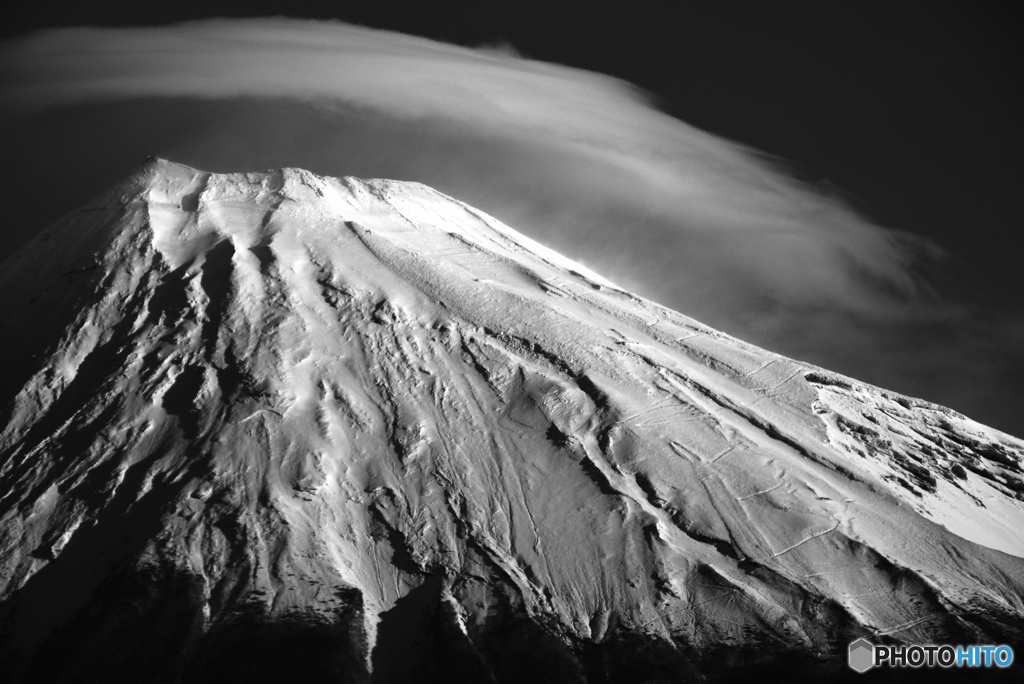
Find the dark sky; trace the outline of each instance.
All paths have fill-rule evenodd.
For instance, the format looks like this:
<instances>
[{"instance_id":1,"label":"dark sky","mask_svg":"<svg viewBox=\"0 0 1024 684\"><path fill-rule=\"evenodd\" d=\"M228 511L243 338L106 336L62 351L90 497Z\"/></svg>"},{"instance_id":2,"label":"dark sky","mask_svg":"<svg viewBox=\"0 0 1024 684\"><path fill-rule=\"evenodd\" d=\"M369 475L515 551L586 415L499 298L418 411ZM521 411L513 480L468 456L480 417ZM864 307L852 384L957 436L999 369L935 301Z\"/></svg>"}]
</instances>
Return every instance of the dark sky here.
<instances>
[{"instance_id":1,"label":"dark sky","mask_svg":"<svg viewBox=\"0 0 1024 684\"><path fill-rule=\"evenodd\" d=\"M933 280L950 300L963 301L977 327L963 349L999 349L1000 359L989 359L986 374L950 380L927 377L929 365L906 369L905 379L888 381L901 359L913 356L913 334L948 374L955 372L960 347L941 348L950 333L917 326L914 332L865 331L888 359L875 373L860 347L851 347L847 360L839 349L816 356L816 342L799 345L799 329L773 331L750 341L901 391L944 403L1015 434L1024 435L1024 399L1006 404L1024 380L1024 353L1008 342L981 340L986 319L997 322L1024 317L1024 277L1015 237L1021 226L1018 194L1024 185L1021 81L1018 19L1002 4L934 2L866 3L774 2L629 3L549 3L545 4L431 3L213 2L39 4L5 20L0 39L47 27L156 25L209 17L282 16L331 19L402 32L466 46L508 45L526 57L616 76L649 92L662 110L694 126L761 151L800 178L842 196L876 224L928 236L952 255ZM732 329L709 312L687 311L736 334L754 327ZM33 152L8 141L9 160ZM88 129L86 115L75 114L76 120ZM60 150L47 150L40 166ZM105 116L99 106L87 116ZM143 102L140 111L159 106ZM186 106L172 116L179 122ZM771 345L769 339L792 341Z\"/></svg>"}]
</instances>

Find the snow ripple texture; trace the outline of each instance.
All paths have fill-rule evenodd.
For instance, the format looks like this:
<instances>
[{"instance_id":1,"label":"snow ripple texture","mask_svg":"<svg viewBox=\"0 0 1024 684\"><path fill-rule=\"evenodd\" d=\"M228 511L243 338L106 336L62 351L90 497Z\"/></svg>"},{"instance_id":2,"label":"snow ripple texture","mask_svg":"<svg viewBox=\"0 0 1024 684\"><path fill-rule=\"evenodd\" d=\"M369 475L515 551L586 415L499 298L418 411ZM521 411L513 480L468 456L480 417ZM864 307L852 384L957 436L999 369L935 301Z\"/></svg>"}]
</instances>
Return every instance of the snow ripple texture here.
<instances>
[{"instance_id":1,"label":"snow ripple texture","mask_svg":"<svg viewBox=\"0 0 1024 684\"><path fill-rule=\"evenodd\" d=\"M52 226L0 268L0 330L8 348L0 391L0 623L4 666L13 679L109 681L147 666L169 681L211 681L220 673L308 673L346 681L482 681L653 681L669 676L716 677L708 663L745 664L783 653L813 654L830 668L853 637L931 644L1019 640L1024 619L1024 443L953 412L753 347L626 291L466 205L418 184L325 178L297 169L255 174L213 174L153 159L120 186Z\"/></svg>"}]
</instances>

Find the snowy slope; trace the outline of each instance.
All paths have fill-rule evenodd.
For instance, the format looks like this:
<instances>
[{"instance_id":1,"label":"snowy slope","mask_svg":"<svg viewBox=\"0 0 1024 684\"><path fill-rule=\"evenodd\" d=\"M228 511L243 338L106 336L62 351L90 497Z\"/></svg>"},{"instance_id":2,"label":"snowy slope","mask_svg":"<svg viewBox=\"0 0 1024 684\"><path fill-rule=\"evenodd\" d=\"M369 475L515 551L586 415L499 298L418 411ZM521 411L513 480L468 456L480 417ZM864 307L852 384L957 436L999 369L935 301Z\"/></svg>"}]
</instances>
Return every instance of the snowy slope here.
<instances>
[{"instance_id":1,"label":"snowy slope","mask_svg":"<svg viewBox=\"0 0 1024 684\"><path fill-rule=\"evenodd\" d=\"M456 200L417 184L325 178L297 169L255 174L212 174L154 159L114 190L56 224L0 267L0 330L8 349L0 391L0 652L10 676L45 681L127 681L143 666L170 681L199 681L250 667L248 678L308 674L348 681L634 681L688 675L708 677L790 651L831 669L856 635L920 643L1019 640L1024 622L1024 443L947 409L880 389L753 347L627 292Z\"/></svg>"}]
</instances>

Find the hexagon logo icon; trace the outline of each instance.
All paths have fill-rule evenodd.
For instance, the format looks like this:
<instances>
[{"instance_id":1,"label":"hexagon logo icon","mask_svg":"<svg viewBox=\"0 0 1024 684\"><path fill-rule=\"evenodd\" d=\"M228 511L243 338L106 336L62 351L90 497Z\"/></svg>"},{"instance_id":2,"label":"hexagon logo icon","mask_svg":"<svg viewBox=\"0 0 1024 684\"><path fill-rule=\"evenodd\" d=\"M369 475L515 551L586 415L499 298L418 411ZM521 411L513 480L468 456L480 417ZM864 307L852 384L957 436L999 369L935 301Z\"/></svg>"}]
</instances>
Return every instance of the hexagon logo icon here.
<instances>
[{"instance_id":1,"label":"hexagon logo icon","mask_svg":"<svg viewBox=\"0 0 1024 684\"><path fill-rule=\"evenodd\" d=\"M859 673L863 673L873 667L874 663L874 646L864 638L860 638L849 645L848 658L849 667Z\"/></svg>"}]
</instances>

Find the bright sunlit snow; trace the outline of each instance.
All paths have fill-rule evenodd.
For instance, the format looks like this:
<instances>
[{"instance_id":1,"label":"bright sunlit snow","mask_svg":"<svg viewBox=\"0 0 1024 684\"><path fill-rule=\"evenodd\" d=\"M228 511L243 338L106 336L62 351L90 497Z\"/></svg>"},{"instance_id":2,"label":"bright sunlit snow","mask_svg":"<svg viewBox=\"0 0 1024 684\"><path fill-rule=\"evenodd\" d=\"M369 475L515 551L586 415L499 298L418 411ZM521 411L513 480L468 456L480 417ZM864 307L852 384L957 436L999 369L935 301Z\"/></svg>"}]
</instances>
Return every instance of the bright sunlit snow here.
<instances>
[{"instance_id":1,"label":"bright sunlit snow","mask_svg":"<svg viewBox=\"0 0 1024 684\"><path fill-rule=\"evenodd\" d=\"M47 230L0 268L0 333L15 340L2 401L13 397L0 443L0 588L20 608L13 648L30 651L92 599L94 590L127 562L139 572L195 577L194 601L204 630L225 621L241 607L270 618L300 613L329 620L350 607L365 638L367 668L401 668L374 656L390 610L417 588L436 590L456 632L482 650L497 615L524 615L567 639L599 641L616 632L708 646L778 643L784 648L818 650L851 634L885 635L925 644L949 632L986 639L984 628L959 616L984 614L996 622L1024 617L1024 443L944 408L895 394L753 347L626 291L458 201L415 183L321 177L296 169L254 174L211 174L155 159L120 186Z\"/></svg>"}]
</instances>

